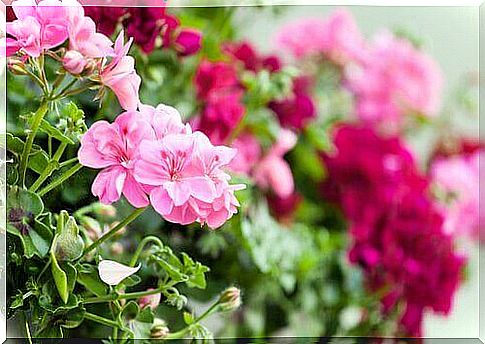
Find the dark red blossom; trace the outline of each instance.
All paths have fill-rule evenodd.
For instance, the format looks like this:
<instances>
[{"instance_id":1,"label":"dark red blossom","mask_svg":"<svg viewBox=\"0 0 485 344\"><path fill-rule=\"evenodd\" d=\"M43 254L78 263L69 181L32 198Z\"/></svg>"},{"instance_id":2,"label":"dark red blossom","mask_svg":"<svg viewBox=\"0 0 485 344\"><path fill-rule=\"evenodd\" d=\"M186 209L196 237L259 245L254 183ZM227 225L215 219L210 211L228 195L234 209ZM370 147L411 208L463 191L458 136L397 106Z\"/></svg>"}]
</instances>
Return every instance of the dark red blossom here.
<instances>
[{"instance_id":1,"label":"dark red blossom","mask_svg":"<svg viewBox=\"0 0 485 344\"><path fill-rule=\"evenodd\" d=\"M295 212L303 200L303 197L299 193L295 192L287 197L280 197L274 194L268 194L267 199L271 212L279 221L285 223L292 222Z\"/></svg>"},{"instance_id":2,"label":"dark red blossom","mask_svg":"<svg viewBox=\"0 0 485 344\"><path fill-rule=\"evenodd\" d=\"M85 6L84 9L86 15L90 17L96 24L97 31L108 36L112 36L115 31L117 26L120 22L122 17L125 13L125 8L121 7L107 6Z\"/></svg>"},{"instance_id":3,"label":"dark red blossom","mask_svg":"<svg viewBox=\"0 0 485 344\"><path fill-rule=\"evenodd\" d=\"M126 29L128 37L133 37L134 42L141 47L142 50L146 53L152 52L155 47L156 38L159 36L165 21L165 7L130 7L127 11L128 17L124 19L123 24Z\"/></svg>"},{"instance_id":4,"label":"dark red blossom","mask_svg":"<svg viewBox=\"0 0 485 344\"><path fill-rule=\"evenodd\" d=\"M287 98L281 101L274 101L269 104L269 108L275 112L282 126L285 127L299 130L305 127L316 115L315 105L311 96L311 81L305 77L298 77L293 82L293 90L291 95Z\"/></svg>"},{"instance_id":5,"label":"dark red blossom","mask_svg":"<svg viewBox=\"0 0 485 344\"><path fill-rule=\"evenodd\" d=\"M187 56L192 55L196 53L200 50L202 41L202 34L200 31L192 29L182 29L177 36L174 42L174 46L178 53L182 56Z\"/></svg>"},{"instance_id":6,"label":"dark red blossom","mask_svg":"<svg viewBox=\"0 0 485 344\"><path fill-rule=\"evenodd\" d=\"M371 128L346 126L337 129L335 140L336 154L324 154L323 158L328 172L328 179L324 186L324 194L331 200L339 204L345 217L349 219L351 236L353 242L349 252L349 260L363 268L368 286L373 291L386 290L386 294L382 298L383 311L385 315L400 303L405 307L400 319L400 335L420 336L423 316L426 309L445 314L450 313L453 298L461 279L461 271L465 262L464 258L455 253L452 238L444 233L442 214L436 208L429 194L429 182L418 170L413 156L397 137L380 137Z\"/></svg>"},{"instance_id":7,"label":"dark red blossom","mask_svg":"<svg viewBox=\"0 0 485 344\"><path fill-rule=\"evenodd\" d=\"M241 42L229 42L224 44L222 49L224 53L237 60L241 62L246 70L257 72L263 69L267 69L271 72L275 72L281 69L281 63L278 57L273 55L264 56L257 53L253 46L247 41L243 41Z\"/></svg>"}]
</instances>

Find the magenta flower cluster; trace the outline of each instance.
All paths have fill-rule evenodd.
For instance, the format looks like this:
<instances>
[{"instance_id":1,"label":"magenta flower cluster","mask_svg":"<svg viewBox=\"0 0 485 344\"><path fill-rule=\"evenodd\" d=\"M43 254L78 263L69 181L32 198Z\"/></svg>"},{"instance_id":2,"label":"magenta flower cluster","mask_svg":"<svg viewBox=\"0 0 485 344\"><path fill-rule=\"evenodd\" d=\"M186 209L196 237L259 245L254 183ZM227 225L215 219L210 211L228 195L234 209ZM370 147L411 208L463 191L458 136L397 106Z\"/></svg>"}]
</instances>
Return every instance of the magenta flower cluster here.
<instances>
[{"instance_id":1,"label":"magenta flower cluster","mask_svg":"<svg viewBox=\"0 0 485 344\"><path fill-rule=\"evenodd\" d=\"M323 159L328 171L328 179L324 186L324 192L327 198L336 202L340 205L345 216L350 222L350 231L352 238L352 246L349 253L349 258L352 263L360 265L364 270L369 289L376 291L381 290L387 291L381 299L384 315L400 305L404 306L404 311L401 315L401 333L407 335L420 336L424 310L430 309L446 315L450 312L454 294L458 287L461 279L461 271L465 262L464 258L454 253L453 238L445 233L443 227L443 218L430 196L428 180L418 172L414 158L398 137L381 138L372 128L346 125L337 129L334 142L336 149L336 154L324 154Z\"/></svg>"},{"instance_id":2,"label":"magenta flower cluster","mask_svg":"<svg viewBox=\"0 0 485 344\"><path fill-rule=\"evenodd\" d=\"M229 185L230 176L222 170L236 156L236 150L223 146L213 146L205 134L198 132L192 132L190 125L183 123L177 109L161 104L155 108L145 105L140 105L140 110L122 113L112 124L105 121L97 121L83 137L78 155L80 163L88 167L101 169L92 186L92 193L107 205L118 200L123 194L134 207L144 207L150 205L168 221L185 225L196 222L215 228L219 227L236 213L239 204L234 195L234 191L244 188L244 185Z\"/></svg>"},{"instance_id":3,"label":"magenta flower cluster","mask_svg":"<svg viewBox=\"0 0 485 344\"><path fill-rule=\"evenodd\" d=\"M86 14L92 18L98 26L98 30L109 37L115 32L117 26L121 23L127 32L128 36L133 37L135 43L147 54L151 53L158 45L164 48L173 48L180 56L188 56L196 53L201 49L202 33L192 28L181 27L179 19L175 15L168 14L165 7L131 7L127 8L102 6L85 6ZM156 42L160 38L161 44Z\"/></svg>"}]
</instances>

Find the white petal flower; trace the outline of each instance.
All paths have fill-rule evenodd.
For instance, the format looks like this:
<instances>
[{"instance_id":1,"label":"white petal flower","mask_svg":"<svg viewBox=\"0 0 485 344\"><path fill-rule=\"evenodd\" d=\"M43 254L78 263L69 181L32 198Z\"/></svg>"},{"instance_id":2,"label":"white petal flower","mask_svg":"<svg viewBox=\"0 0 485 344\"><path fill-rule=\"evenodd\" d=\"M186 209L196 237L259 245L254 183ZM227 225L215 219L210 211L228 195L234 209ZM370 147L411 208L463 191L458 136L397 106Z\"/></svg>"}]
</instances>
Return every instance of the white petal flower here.
<instances>
[{"instance_id":1,"label":"white petal flower","mask_svg":"<svg viewBox=\"0 0 485 344\"><path fill-rule=\"evenodd\" d=\"M134 274L140 269L140 264L136 267L130 267L114 261L108 260L102 260L99 264L98 269L101 280L109 285L114 285L112 286L118 285L121 281L130 276Z\"/></svg>"}]
</instances>

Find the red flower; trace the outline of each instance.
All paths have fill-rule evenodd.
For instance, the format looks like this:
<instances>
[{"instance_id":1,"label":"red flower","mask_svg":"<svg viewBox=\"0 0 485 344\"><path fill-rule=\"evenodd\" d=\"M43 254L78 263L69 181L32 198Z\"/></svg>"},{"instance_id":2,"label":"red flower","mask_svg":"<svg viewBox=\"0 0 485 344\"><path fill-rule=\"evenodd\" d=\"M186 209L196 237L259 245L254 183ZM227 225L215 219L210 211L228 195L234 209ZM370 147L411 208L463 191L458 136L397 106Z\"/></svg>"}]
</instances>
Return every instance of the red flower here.
<instances>
[{"instance_id":1,"label":"red flower","mask_svg":"<svg viewBox=\"0 0 485 344\"><path fill-rule=\"evenodd\" d=\"M96 25L97 31L107 36L111 36L115 32L116 28L120 21L122 16L125 14L125 9L122 7L100 6L85 6L84 9L86 15L92 18Z\"/></svg>"}]
</instances>

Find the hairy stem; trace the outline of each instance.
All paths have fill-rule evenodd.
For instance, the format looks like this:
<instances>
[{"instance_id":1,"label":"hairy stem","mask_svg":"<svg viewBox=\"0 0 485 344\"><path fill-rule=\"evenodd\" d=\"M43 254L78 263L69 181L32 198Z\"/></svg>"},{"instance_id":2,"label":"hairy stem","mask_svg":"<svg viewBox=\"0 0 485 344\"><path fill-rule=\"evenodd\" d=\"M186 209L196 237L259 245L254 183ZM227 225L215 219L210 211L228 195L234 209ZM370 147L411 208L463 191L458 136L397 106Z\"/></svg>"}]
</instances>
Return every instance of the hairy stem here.
<instances>
[{"instance_id":1,"label":"hairy stem","mask_svg":"<svg viewBox=\"0 0 485 344\"><path fill-rule=\"evenodd\" d=\"M118 300L137 299L142 297L151 295L158 294L172 287L177 283L172 281L172 282L166 285L160 287L156 289L138 292L127 293L119 294L110 294L97 297L88 298L84 300L84 304L102 303L106 302L110 302Z\"/></svg>"},{"instance_id":2,"label":"hairy stem","mask_svg":"<svg viewBox=\"0 0 485 344\"><path fill-rule=\"evenodd\" d=\"M20 182L21 186L24 186L25 180L25 176L27 168L28 160L32 147L34 140L40 125L42 121L48 110L48 105L47 100L43 99L37 111L33 114L32 124L25 143L21 158L20 165Z\"/></svg>"},{"instance_id":3,"label":"hairy stem","mask_svg":"<svg viewBox=\"0 0 485 344\"><path fill-rule=\"evenodd\" d=\"M60 167L59 163L58 163L64 151L67 146L67 143L63 142L62 142L58 148L56 152L46 168L38 178L32 185L29 189L30 191L35 192L44 182L52 173L54 171Z\"/></svg>"},{"instance_id":4,"label":"hairy stem","mask_svg":"<svg viewBox=\"0 0 485 344\"><path fill-rule=\"evenodd\" d=\"M110 327L114 327L118 328L119 326L119 324L112 320L87 312L85 314L85 318L90 320L104 325Z\"/></svg>"},{"instance_id":5,"label":"hairy stem","mask_svg":"<svg viewBox=\"0 0 485 344\"><path fill-rule=\"evenodd\" d=\"M134 267L137 262L140 255L145 246L150 242L152 242L160 246L161 247L163 247L163 243L158 237L152 236L147 236L141 241L136 250L130 262L130 267Z\"/></svg>"},{"instance_id":6,"label":"hairy stem","mask_svg":"<svg viewBox=\"0 0 485 344\"><path fill-rule=\"evenodd\" d=\"M42 197L44 195L52 190L58 186L63 182L68 179L77 172L83 167L82 165L78 163L70 169L63 173L61 176L45 187L38 192L38 195Z\"/></svg>"},{"instance_id":7,"label":"hairy stem","mask_svg":"<svg viewBox=\"0 0 485 344\"><path fill-rule=\"evenodd\" d=\"M104 235L96 241L94 242L84 250L83 255L84 256L88 253L93 250L106 241L114 236L119 231L124 227L133 221L144 212L146 208L139 208L135 210L130 214L130 215L111 229Z\"/></svg>"},{"instance_id":8,"label":"hairy stem","mask_svg":"<svg viewBox=\"0 0 485 344\"><path fill-rule=\"evenodd\" d=\"M172 333L171 333L165 338L168 339L180 339L184 338L187 333L191 330L192 326L199 323L201 321L210 315L217 311L219 304L219 300L216 302L204 312L201 316L197 317L193 323L182 329L176 332Z\"/></svg>"}]
</instances>

